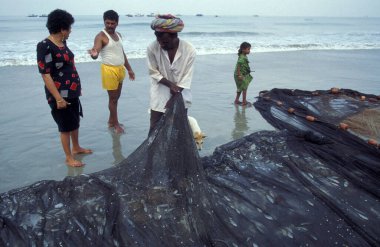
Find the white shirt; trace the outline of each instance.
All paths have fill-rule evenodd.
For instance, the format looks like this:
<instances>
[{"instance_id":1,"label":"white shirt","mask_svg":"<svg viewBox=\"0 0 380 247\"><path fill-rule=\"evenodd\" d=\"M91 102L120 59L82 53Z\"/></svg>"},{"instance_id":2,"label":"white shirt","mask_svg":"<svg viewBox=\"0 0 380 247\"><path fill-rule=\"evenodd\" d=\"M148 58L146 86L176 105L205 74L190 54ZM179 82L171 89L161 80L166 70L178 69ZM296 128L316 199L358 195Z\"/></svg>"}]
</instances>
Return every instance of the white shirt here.
<instances>
[{"instance_id":1,"label":"white shirt","mask_svg":"<svg viewBox=\"0 0 380 247\"><path fill-rule=\"evenodd\" d=\"M186 109L191 105L192 98L190 89L193 75L194 63L196 52L194 47L189 43L179 39L179 45L172 64L170 62L168 52L160 47L159 43L156 41L150 44L147 49L147 57L149 72L151 78L150 99L150 108L155 111L165 112L165 105L171 96L169 88L158 82L163 78L165 78L183 89L182 94Z\"/></svg>"},{"instance_id":2,"label":"white shirt","mask_svg":"<svg viewBox=\"0 0 380 247\"><path fill-rule=\"evenodd\" d=\"M118 41L113 40L111 36L104 30L102 30L104 34L108 37L108 44L101 49L100 54L100 55L102 59L102 63L108 65L117 66L124 65L125 62L121 36L116 32L117 38L118 36Z\"/></svg>"}]
</instances>

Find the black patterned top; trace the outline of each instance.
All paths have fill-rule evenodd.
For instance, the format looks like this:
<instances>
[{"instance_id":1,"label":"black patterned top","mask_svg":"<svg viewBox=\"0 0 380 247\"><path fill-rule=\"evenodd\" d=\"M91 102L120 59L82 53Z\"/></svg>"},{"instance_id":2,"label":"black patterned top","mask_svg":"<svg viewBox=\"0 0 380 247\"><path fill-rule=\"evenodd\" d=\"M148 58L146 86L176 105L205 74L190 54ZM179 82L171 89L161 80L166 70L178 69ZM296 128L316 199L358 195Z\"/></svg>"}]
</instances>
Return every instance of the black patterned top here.
<instances>
[{"instance_id":1,"label":"black patterned top","mask_svg":"<svg viewBox=\"0 0 380 247\"><path fill-rule=\"evenodd\" d=\"M75 66L74 55L64 42L64 47L59 47L54 44L51 40L45 39L37 44L37 59L39 71L42 74L50 74L58 90L63 98L78 98L81 94L81 85L79 76ZM54 99L52 95L49 91L45 86L46 97L49 103Z\"/></svg>"}]
</instances>

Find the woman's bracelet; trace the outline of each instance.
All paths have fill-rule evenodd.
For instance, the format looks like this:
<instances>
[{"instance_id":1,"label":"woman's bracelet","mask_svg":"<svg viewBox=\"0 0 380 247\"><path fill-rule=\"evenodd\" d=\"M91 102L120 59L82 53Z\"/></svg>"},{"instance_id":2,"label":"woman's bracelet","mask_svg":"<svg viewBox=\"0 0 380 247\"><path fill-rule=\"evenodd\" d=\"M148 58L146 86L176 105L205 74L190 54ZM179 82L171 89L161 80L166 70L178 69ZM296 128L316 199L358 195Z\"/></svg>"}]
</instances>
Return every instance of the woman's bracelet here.
<instances>
[{"instance_id":1,"label":"woman's bracelet","mask_svg":"<svg viewBox=\"0 0 380 247\"><path fill-rule=\"evenodd\" d=\"M59 103L62 103L64 101L62 100L59 100L55 102Z\"/></svg>"}]
</instances>

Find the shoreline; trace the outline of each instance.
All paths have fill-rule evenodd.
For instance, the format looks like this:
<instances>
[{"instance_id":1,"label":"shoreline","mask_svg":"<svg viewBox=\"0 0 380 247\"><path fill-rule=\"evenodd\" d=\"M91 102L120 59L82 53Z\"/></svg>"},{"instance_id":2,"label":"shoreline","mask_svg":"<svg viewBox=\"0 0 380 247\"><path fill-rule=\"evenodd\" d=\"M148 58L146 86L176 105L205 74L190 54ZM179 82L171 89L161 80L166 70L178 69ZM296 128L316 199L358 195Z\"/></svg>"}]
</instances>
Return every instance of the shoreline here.
<instances>
[{"instance_id":1,"label":"shoreline","mask_svg":"<svg viewBox=\"0 0 380 247\"><path fill-rule=\"evenodd\" d=\"M254 54L266 54L279 53L310 52L359 52L372 51L376 52L380 51L380 48L370 49L364 49L360 48L362 49L315 49L309 50L305 49L305 50L300 49L290 50L286 50L264 51L254 51L252 48L250 57ZM197 57L210 56L224 56L235 55L235 53L217 53L215 54L197 54ZM10 65L0 66L0 68L16 68L21 67L36 66L36 64L31 64L27 65ZM88 64L99 63L100 59L94 61L76 62L77 66L79 64ZM147 58L145 57L132 58L128 57L128 60L131 61L143 59L144 60Z\"/></svg>"},{"instance_id":2,"label":"shoreline","mask_svg":"<svg viewBox=\"0 0 380 247\"><path fill-rule=\"evenodd\" d=\"M130 63L136 74L136 81L125 80L119 104L119 121L126 126L126 135L114 135L107 127L108 112L106 92L101 88L99 62L76 63L83 86L81 101L84 109L84 117L81 121L80 142L82 146L94 149L94 154L80 157L87 165L82 168L70 168L65 165L63 152L59 140L57 128L50 115L49 107L46 103L42 80L38 72L37 66L27 65L0 67L2 89L0 97L3 106L0 110L0 133L2 137L0 143L0 193L42 180L61 180L67 176L91 173L105 169L123 160L141 144L147 136L149 125L149 89L150 83L145 58L130 59ZM251 53L249 60L254 71L253 75L254 79L249 88L247 96L250 102L255 101L260 91L275 88L285 88L306 90L327 89L334 87L347 88L376 95L380 95L380 70L380 49L378 50L324 50ZM233 79L233 71L237 57L234 53L222 55L197 55L192 87L193 95L193 103L188 114L196 118L202 130L207 135L200 156L210 156L215 148L230 141L260 130L274 130L253 107L238 107L233 104L236 89Z\"/></svg>"}]
</instances>

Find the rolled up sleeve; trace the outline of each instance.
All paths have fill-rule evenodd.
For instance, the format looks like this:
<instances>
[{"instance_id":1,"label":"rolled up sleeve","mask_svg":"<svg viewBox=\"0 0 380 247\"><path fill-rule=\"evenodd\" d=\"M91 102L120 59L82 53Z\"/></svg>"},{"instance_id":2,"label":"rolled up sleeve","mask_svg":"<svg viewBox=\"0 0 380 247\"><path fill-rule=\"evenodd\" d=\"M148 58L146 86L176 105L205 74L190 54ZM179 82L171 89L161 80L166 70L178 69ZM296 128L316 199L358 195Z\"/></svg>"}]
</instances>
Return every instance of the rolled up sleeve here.
<instances>
[{"instance_id":1,"label":"rolled up sleeve","mask_svg":"<svg viewBox=\"0 0 380 247\"><path fill-rule=\"evenodd\" d=\"M154 57L154 53L148 46L147 53L147 62L148 64L149 74L152 80L153 81L157 83L164 77L160 72L158 69L158 65L155 55Z\"/></svg>"},{"instance_id":2,"label":"rolled up sleeve","mask_svg":"<svg viewBox=\"0 0 380 247\"><path fill-rule=\"evenodd\" d=\"M194 63L196 54L195 50L192 50L190 55L187 60L187 63L183 65L183 76L182 74L181 79L178 83L178 87L179 85L180 87L190 89L191 87L192 80L194 68Z\"/></svg>"}]
</instances>

